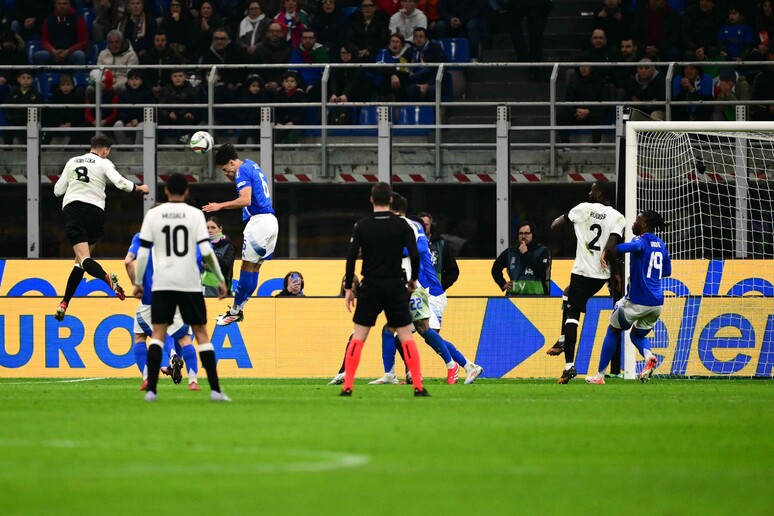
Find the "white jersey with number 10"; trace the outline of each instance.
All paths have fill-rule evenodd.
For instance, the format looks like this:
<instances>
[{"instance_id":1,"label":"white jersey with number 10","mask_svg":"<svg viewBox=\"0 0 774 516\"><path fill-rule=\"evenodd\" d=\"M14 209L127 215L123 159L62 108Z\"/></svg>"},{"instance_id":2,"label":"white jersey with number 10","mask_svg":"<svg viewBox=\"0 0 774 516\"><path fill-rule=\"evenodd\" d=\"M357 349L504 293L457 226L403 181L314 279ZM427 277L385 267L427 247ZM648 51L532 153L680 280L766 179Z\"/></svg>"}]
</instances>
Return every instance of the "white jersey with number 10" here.
<instances>
[{"instance_id":1,"label":"white jersey with number 10","mask_svg":"<svg viewBox=\"0 0 774 516\"><path fill-rule=\"evenodd\" d=\"M597 203L581 203L575 207L568 213L567 218L572 222L577 239L576 256L571 273L590 278L606 279L610 278L610 270L602 268L600 261L602 253L611 234L622 236L625 228L625 219L623 215L612 207Z\"/></svg>"},{"instance_id":2,"label":"white jersey with number 10","mask_svg":"<svg viewBox=\"0 0 774 516\"><path fill-rule=\"evenodd\" d=\"M152 255L154 269L153 280L153 291L201 292L202 288L199 266L197 262L197 249L199 242L210 242L203 211L182 202L167 202L148 211L144 219L140 233L140 240L154 243L154 251Z\"/></svg>"}]
</instances>

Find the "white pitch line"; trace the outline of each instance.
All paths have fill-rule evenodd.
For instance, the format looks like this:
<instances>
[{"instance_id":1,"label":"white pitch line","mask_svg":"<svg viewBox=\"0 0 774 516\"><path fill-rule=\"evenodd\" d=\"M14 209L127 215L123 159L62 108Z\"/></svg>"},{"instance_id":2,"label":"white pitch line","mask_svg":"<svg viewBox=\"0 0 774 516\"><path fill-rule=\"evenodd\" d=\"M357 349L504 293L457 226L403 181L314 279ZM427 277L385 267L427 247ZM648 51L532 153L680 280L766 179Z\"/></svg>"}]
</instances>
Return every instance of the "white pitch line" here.
<instances>
[{"instance_id":1,"label":"white pitch line","mask_svg":"<svg viewBox=\"0 0 774 516\"><path fill-rule=\"evenodd\" d=\"M46 384L69 383L76 383L80 382L95 381L104 380L107 378L101 377L90 378L70 379L66 380L46 381L20 382L7 383L0 381L0 387L7 385L33 385Z\"/></svg>"}]
</instances>

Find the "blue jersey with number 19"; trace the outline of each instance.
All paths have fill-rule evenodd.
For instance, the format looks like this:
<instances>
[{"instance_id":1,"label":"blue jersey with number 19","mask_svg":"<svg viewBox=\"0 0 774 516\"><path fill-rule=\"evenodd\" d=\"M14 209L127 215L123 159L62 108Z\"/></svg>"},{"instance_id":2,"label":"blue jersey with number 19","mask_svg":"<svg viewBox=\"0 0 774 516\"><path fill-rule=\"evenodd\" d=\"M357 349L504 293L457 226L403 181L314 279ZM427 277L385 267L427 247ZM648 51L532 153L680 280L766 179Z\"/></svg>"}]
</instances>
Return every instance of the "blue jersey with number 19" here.
<instances>
[{"instance_id":1,"label":"blue jersey with number 19","mask_svg":"<svg viewBox=\"0 0 774 516\"><path fill-rule=\"evenodd\" d=\"M646 306L658 306L663 305L664 298L661 283L661 278L671 276L671 261L665 243L658 237L650 233L645 233L634 238L631 242L617 245L618 252L631 253L630 268L630 275L627 296L633 303Z\"/></svg>"},{"instance_id":2,"label":"blue jersey with number 19","mask_svg":"<svg viewBox=\"0 0 774 516\"><path fill-rule=\"evenodd\" d=\"M252 187L251 204L242 210L242 220L247 222L253 215L262 214L275 214L271 202L271 195L268 186L267 180L259 165L252 160L246 159L236 172L235 175L236 188L238 192L247 187Z\"/></svg>"}]
</instances>

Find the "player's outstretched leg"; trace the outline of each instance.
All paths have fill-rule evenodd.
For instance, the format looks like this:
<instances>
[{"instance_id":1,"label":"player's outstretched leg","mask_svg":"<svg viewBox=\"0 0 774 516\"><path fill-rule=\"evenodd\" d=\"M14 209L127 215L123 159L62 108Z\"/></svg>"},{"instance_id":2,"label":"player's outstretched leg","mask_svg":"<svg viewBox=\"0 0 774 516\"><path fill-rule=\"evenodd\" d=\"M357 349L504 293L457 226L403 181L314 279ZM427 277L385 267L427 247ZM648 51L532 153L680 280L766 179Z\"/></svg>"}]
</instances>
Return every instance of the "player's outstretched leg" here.
<instances>
[{"instance_id":1,"label":"player's outstretched leg","mask_svg":"<svg viewBox=\"0 0 774 516\"><path fill-rule=\"evenodd\" d=\"M656 356L652 354L650 347L649 340L646 336L650 331L638 328L633 328L630 334L631 341L640 352L645 359L645 364L639 376L640 381L644 383L648 382L651 378L655 369L658 364L658 360Z\"/></svg>"},{"instance_id":2,"label":"player's outstretched leg","mask_svg":"<svg viewBox=\"0 0 774 516\"><path fill-rule=\"evenodd\" d=\"M259 273L256 271L249 271L241 270L236 290L234 294L234 303L226 313L216 318L216 324L220 326L225 326L236 322L240 322L244 319L243 308L249 298L257 288Z\"/></svg>"},{"instance_id":3,"label":"player's outstretched leg","mask_svg":"<svg viewBox=\"0 0 774 516\"><path fill-rule=\"evenodd\" d=\"M64 296L57 309L54 316L57 321L63 321L68 306L84 275L84 270L80 265L75 264L68 278Z\"/></svg>"},{"instance_id":4,"label":"player's outstretched leg","mask_svg":"<svg viewBox=\"0 0 774 516\"><path fill-rule=\"evenodd\" d=\"M605 384L605 371L607 368L617 347L620 331L610 326L609 326L607 330L600 356L597 375L586 376L585 383L602 385Z\"/></svg>"},{"instance_id":5,"label":"player's outstretched leg","mask_svg":"<svg viewBox=\"0 0 774 516\"><path fill-rule=\"evenodd\" d=\"M556 356L561 355L564 350L565 338L565 325L567 317L567 311L566 313L567 303L567 297L566 292L562 297L562 311L561 332L560 336L556 342L546 353L551 356Z\"/></svg>"},{"instance_id":6,"label":"player's outstretched leg","mask_svg":"<svg viewBox=\"0 0 774 516\"><path fill-rule=\"evenodd\" d=\"M447 341L444 341L453 360L458 364L462 366L466 373L465 384L471 384L484 372L484 368L470 361L451 343Z\"/></svg>"}]
</instances>

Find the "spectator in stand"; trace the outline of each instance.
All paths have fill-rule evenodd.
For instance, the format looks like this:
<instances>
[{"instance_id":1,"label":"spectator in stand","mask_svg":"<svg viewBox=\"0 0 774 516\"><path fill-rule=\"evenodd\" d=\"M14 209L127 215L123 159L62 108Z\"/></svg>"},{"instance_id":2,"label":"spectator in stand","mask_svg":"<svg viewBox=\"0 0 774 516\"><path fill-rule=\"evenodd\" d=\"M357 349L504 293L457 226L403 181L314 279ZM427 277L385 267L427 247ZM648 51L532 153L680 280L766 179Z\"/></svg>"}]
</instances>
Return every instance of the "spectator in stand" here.
<instances>
[{"instance_id":1,"label":"spectator in stand","mask_svg":"<svg viewBox=\"0 0 774 516\"><path fill-rule=\"evenodd\" d=\"M389 46L379 52L376 63L388 63L398 65L393 68L377 68L376 73L380 74L375 77L375 85L377 88L379 97L387 101L401 101L405 99L409 71L408 67L399 65L411 62L412 46L406 43L402 34L397 33L390 36Z\"/></svg>"},{"instance_id":2,"label":"spectator in stand","mask_svg":"<svg viewBox=\"0 0 774 516\"><path fill-rule=\"evenodd\" d=\"M82 16L78 15L69 0L54 0L54 10L43 22L40 41L43 50L36 51L33 56L33 64L38 65L84 65L86 61L86 50L89 42L87 26Z\"/></svg>"},{"instance_id":3,"label":"spectator in stand","mask_svg":"<svg viewBox=\"0 0 774 516\"><path fill-rule=\"evenodd\" d=\"M327 49L322 45L316 41L316 36L314 30L310 28L305 28L302 33L301 42L299 46L291 52L290 64L309 64L318 63L323 64L331 62ZM321 93L320 88L323 71L323 67L304 67L297 70L301 80L300 85L309 101L319 101Z\"/></svg>"},{"instance_id":4,"label":"spectator in stand","mask_svg":"<svg viewBox=\"0 0 774 516\"><path fill-rule=\"evenodd\" d=\"M158 28L157 22L154 16L146 11L142 0L128 0L127 11L119 22L116 28L123 33L125 39L129 41L136 54L140 57L152 47L153 38Z\"/></svg>"},{"instance_id":5,"label":"spectator in stand","mask_svg":"<svg viewBox=\"0 0 774 516\"><path fill-rule=\"evenodd\" d=\"M143 108L148 105L156 103L156 99L150 89L144 85L143 76L141 70L133 69L128 72L126 86L119 96L119 104L132 104L136 107L118 108L118 119L113 127L120 128L126 127L138 129L130 131L117 130L115 134L117 143L125 145L133 144L140 146L143 141L143 133L144 121Z\"/></svg>"},{"instance_id":6,"label":"spectator in stand","mask_svg":"<svg viewBox=\"0 0 774 516\"><path fill-rule=\"evenodd\" d=\"M302 273L295 271L291 271L284 277L283 284L283 289L273 297L306 297L303 291L304 285L304 279Z\"/></svg>"},{"instance_id":7,"label":"spectator in stand","mask_svg":"<svg viewBox=\"0 0 774 516\"><path fill-rule=\"evenodd\" d=\"M16 70L4 68L7 66L24 66L29 64L23 50L20 46L19 37L10 30L6 30L0 36L0 103L4 102L10 91L11 87L18 85L16 81Z\"/></svg>"},{"instance_id":8,"label":"spectator in stand","mask_svg":"<svg viewBox=\"0 0 774 516\"><path fill-rule=\"evenodd\" d=\"M227 295L231 295L232 291L233 275L233 267L236 254L236 250L230 239L224 234L222 225L216 216L209 216L207 219L207 228L211 245L224 278L227 291ZM202 283L204 290L204 295L207 297L217 296L217 286L213 284L217 278L215 274L210 270L206 262L202 262Z\"/></svg>"},{"instance_id":9,"label":"spectator in stand","mask_svg":"<svg viewBox=\"0 0 774 516\"><path fill-rule=\"evenodd\" d=\"M214 30L227 24L219 15L215 9L215 4L209 0L203 0L200 5L198 16L194 17L192 25L192 33L189 40L191 42L188 48L187 55L188 62L198 63L200 58L212 43L212 38Z\"/></svg>"},{"instance_id":10,"label":"spectator in stand","mask_svg":"<svg viewBox=\"0 0 774 516\"><path fill-rule=\"evenodd\" d=\"M196 90L186 79L186 75L184 69L172 69L171 74L171 84L163 89L158 101L162 104L172 104L185 105L186 107L176 107L166 108L162 106L159 110L159 125L196 125L199 121L199 110L192 107L197 103L198 97ZM187 133L193 132L189 129L167 129L159 132L166 138L172 138L182 143L187 143L188 139Z\"/></svg>"},{"instance_id":11,"label":"spectator in stand","mask_svg":"<svg viewBox=\"0 0 774 516\"><path fill-rule=\"evenodd\" d=\"M189 48L191 45L191 37L194 32L194 22L189 10L185 8L181 0L171 0L169 4L169 9L164 15L160 24L160 28L166 33L167 46L170 48L182 58L188 55ZM168 69L163 75L169 76Z\"/></svg>"},{"instance_id":12,"label":"spectator in stand","mask_svg":"<svg viewBox=\"0 0 774 516\"><path fill-rule=\"evenodd\" d=\"M282 74L287 70L287 65L290 61L291 49L284 35L283 26L277 21L271 23L267 30L267 36L263 42L259 44L253 57L253 61L258 64L267 64L282 65L275 68L260 69L262 76L265 80L266 89L268 93L273 94L281 88Z\"/></svg>"},{"instance_id":13,"label":"spectator in stand","mask_svg":"<svg viewBox=\"0 0 774 516\"><path fill-rule=\"evenodd\" d=\"M603 125L610 110L609 106L589 104L591 102L610 101L610 88L603 74L599 73L590 66L579 66L577 72L577 77L567 85L564 99L568 102L576 102L580 105L564 106L558 111L557 124L564 126L588 126ZM592 143L600 143L602 134L600 129L591 129ZM559 131L559 140L563 143L568 143L570 130Z\"/></svg>"},{"instance_id":14,"label":"spectator in stand","mask_svg":"<svg viewBox=\"0 0 774 516\"><path fill-rule=\"evenodd\" d=\"M725 60L721 54L719 48L716 44L715 46L706 48L704 47L698 47L695 52L694 60L702 63L705 73L707 73L714 77L718 77L722 68L715 64L709 64L712 62L721 62Z\"/></svg>"},{"instance_id":15,"label":"spectator in stand","mask_svg":"<svg viewBox=\"0 0 774 516\"><path fill-rule=\"evenodd\" d=\"M298 6L298 0L283 0L282 7L274 19L282 24L286 28L285 37L291 48L295 49L301 42L302 31L309 25L309 17L305 10L301 10Z\"/></svg>"},{"instance_id":16,"label":"spectator in stand","mask_svg":"<svg viewBox=\"0 0 774 516\"><path fill-rule=\"evenodd\" d=\"M774 48L770 48L768 56L768 64L756 77L753 84L753 99L763 101L774 101ZM756 121L774 121L774 103L769 104L761 104L753 107L752 112L752 119Z\"/></svg>"},{"instance_id":17,"label":"spectator in stand","mask_svg":"<svg viewBox=\"0 0 774 516\"><path fill-rule=\"evenodd\" d=\"M699 0L697 4L689 5L683 13L685 50L684 53L685 59L691 60L695 58L697 49L701 47L708 49L713 47L717 48L717 34L721 27L725 22L726 16L716 5L715 0ZM709 52L714 56L714 50Z\"/></svg>"},{"instance_id":18,"label":"spectator in stand","mask_svg":"<svg viewBox=\"0 0 774 516\"><path fill-rule=\"evenodd\" d=\"M746 101L752 99L751 88L744 74L738 73L729 67L725 67L721 73L714 89L714 99L720 101ZM712 119L718 121L736 121L736 105L729 104L727 105L715 105Z\"/></svg>"},{"instance_id":19,"label":"spectator in stand","mask_svg":"<svg viewBox=\"0 0 774 516\"><path fill-rule=\"evenodd\" d=\"M240 95L237 99L237 103L242 104L255 104L256 108L240 108L237 113L239 124L253 126L253 129L241 129L238 140L239 145L247 143L249 138L253 138L254 143L259 143L260 135L260 107L271 102L273 98L266 92L264 80L258 75L252 74L247 77L245 83L245 87Z\"/></svg>"},{"instance_id":20,"label":"spectator in stand","mask_svg":"<svg viewBox=\"0 0 774 516\"><path fill-rule=\"evenodd\" d=\"M468 38L471 59L478 61L481 39L486 29L485 19L486 5L483 0L441 0L439 5L440 19L435 26L434 39L451 38Z\"/></svg>"},{"instance_id":21,"label":"spectator in stand","mask_svg":"<svg viewBox=\"0 0 774 516\"><path fill-rule=\"evenodd\" d=\"M267 17L265 13L263 13L260 2L256 0L253 0L248 3L247 10L247 14L240 23L238 31L238 43L245 49L247 54L251 57L255 54L258 44L262 42L266 36L267 29L271 23L271 18Z\"/></svg>"},{"instance_id":22,"label":"spectator in stand","mask_svg":"<svg viewBox=\"0 0 774 516\"><path fill-rule=\"evenodd\" d=\"M92 2L96 17L92 26L92 41L103 41L106 37L108 32L117 26L119 22L124 16L127 10L127 0L97 0Z\"/></svg>"},{"instance_id":23,"label":"spectator in stand","mask_svg":"<svg viewBox=\"0 0 774 516\"><path fill-rule=\"evenodd\" d=\"M311 16L310 27L314 29L318 43L322 44L329 53L337 51L340 47L343 39L346 35L347 31L347 19L337 4L335 0L322 0L322 7L319 12Z\"/></svg>"},{"instance_id":24,"label":"spectator in stand","mask_svg":"<svg viewBox=\"0 0 774 516\"><path fill-rule=\"evenodd\" d=\"M168 37L166 33L163 29L159 29L154 36L153 43L153 48L146 52L140 60L140 64L147 65L182 65L184 61L181 55L173 48L168 43ZM158 68L146 68L144 71L143 86L147 87L152 93L157 100L162 89L171 83L170 76L170 69Z\"/></svg>"},{"instance_id":25,"label":"spectator in stand","mask_svg":"<svg viewBox=\"0 0 774 516\"><path fill-rule=\"evenodd\" d=\"M131 66L139 64L139 60L130 43L124 39L123 34L118 30L111 30L107 36L107 47L99 53L97 60L97 66L103 66L110 69L113 73L114 81L113 87L115 92L120 95L126 85L128 69L123 66Z\"/></svg>"},{"instance_id":26,"label":"spectator in stand","mask_svg":"<svg viewBox=\"0 0 774 516\"><path fill-rule=\"evenodd\" d=\"M756 41L755 35L752 27L745 22L745 18L740 7L736 6L731 6L728 12L728 23L722 26L719 31L717 37L721 55L728 61L743 61L745 60Z\"/></svg>"},{"instance_id":27,"label":"spectator in stand","mask_svg":"<svg viewBox=\"0 0 774 516\"><path fill-rule=\"evenodd\" d=\"M416 0L401 0L401 9L390 18L389 28L390 34L400 33L406 42L413 43L414 29L420 27L427 28L427 17L423 12L416 8Z\"/></svg>"},{"instance_id":28,"label":"spectator in stand","mask_svg":"<svg viewBox=\"0 0 774 516\"><path fill-rule=\"evenodd\" d=\"M297 73L293 71L286 71L282 77L282 89L277 92L276 101L283 104L304 103L308 101L303 91L299 87L299 78ZM306 108L282 107L278 107L275 112L275 119L278 126L288 127L291 126L304 125L306 121ZM275 140L279 143L297 143L301 134L301 130L295 129L277 131Z\"/></svg>"},{"instance_id":29,"label":"spectator in stand","mask_svg":"<svg viewBox=\"0 0 774 516\"><path fill-rule=\"evenodd\" d=\"M19 0L15 2L15 9L13 13L13 18L10 23L11 29L25 41L37 40L41 39L41 32L43 23L47 15L51 9L51 0Z\"/></svg>"},{"instance_id":30,"label":"spectator in stand","mask_svg":"<svg viewBox=\"0 0 774 516\"><path fill-rule=\"evenodd\" d=\"M436 31L436 26L441 17L439 8L440 6L440 0L416 0L416 9L424 13L427 19L427 23L428 35L433 39L439 39L440 37Z\"/></svg>"},{"instance_id":31,"label":"spectator in stand","mask_svg":"<svg viewBox=\"0 0 774 516\"><path fill-rule=\"evenodd\" d=\"M665 0L649 0L639 6L632 19L632 36L644 45L644 55L654 60L669 61L678 61L682 55L682 21L679 13L671 9Z\"/></svg>"},{"instance_id":32,"label":"spectator in stand","mask_svg":"<svg viewBox=\"0 0 774 516\"><path fill-rule=\"evenodd\" d=\"M553 0L511 0L507 7L510 19L510 29L512 42L517 61L539 63L543 61L543 40L545 28L549 14L553 8ZM540 67L530 67L529 74L530 81L541 81ZM526 20L526 27L528 35L526 39L522 25L522 20Z\"/></svg>"},{"instance_id":33,"label":"spectator in stand","mask_svg":"<svg viewBox=\"0 0 774 516\"><path fill-rule=\"evenodd\" d=\"M223 79L219 69L217 69L213 87L213 97L212 101L215 107L213 111L214 123L217 126L225 126L235 124L238 117L238 113L236 109L226 106L234 103L241 88L233 88L227 83ZM209 84L211 69L205 71L204 79L198 86L198 103L206 105L209 98ZM214 139L218 140L220 136L232 135L233 130L216 128L211 132ZM196 113L199 120L204 120L206 115L203 109Z\"/></svg>"},{"instance_id":34,"label":"spectator in stand","mask_svg":"<svg viewBox=\"0 0 774 516\"><path fill-rule=\"evenodd\" d=\"M582 53L578 60L585 62L590 62L611 63L617 61L618 56L616 50L609 45L605 32L601 28L592 29L589 45ZM595 75L601 76L607 83L613 70L614 69L605 67L594 70ZM571 83L577 75L577 69L570 69L566 75L567 84Z\"/></svg>"},{"instance_id":35,"label":"spectator in stand","mask_svg":"<svg viewBox=\"0 0 774 516\"><path fill-rule=\"evenodd\" d=\"M708 121L712 119L713 106L699 103L713 100L713 78L704 72L700 66L692 65L685 65L681 75L677 75L673 80L672 99L676 101L696 102L694 105L674 105L672 109L672 119L684 121Z\"/></svg>"},{"instance_id":36,"label":"spectator in stand","mask_svg":"<svg viewBox=\"0 0 774 516\"><path fill-rule=\"evenodd\" d=\"M56 108L42 110L43 127L66 128L81 127L83 123L83 110L74 108ZM75 87L72 75L65 73L60 76L59 84L54 88L50 101L51 105L76 104L83 104L85 100L84 87ZM67 145L69 143L75 143L82 140L79 136L85 134L78 132L56 132L46 131L43 135L43 144Z\"/></svg>"},{"instance_id":37,"label":"spectator in stand","mask_svg":"<svg viewBox=\"0 0 774 516\"><path fill-rule=\"evenodd\" d=\"M621 4L621 0L603 0L603 5L599 11L595 14L593 27L602 29L607 38L608 44L613 48L617 48L624 36L628 36L630 31L631 19L631 14L627 5L624 9Z\"/></svg>"},{"instance_id":38,"label":"spectator in stand","mask_svg":"<svg viewBox=\"0 0 774 516\"><path fill-rule=\"evenodd\" d=\"M618 67L613 68L610 72L610 81L614 87L614 96L615 100L624 100L627 86L630 79L634 74L636 70L634 64L638 63L640 58L638 44L630 37L626 36L620 41L619 52L617 62L622 63L629 63L633 66Z\"/></svg>"},{"instance_id":39,"label":"spectator in stand","mask_svg":"<svg viewBox=\"0 0 774 516\"><path fill-rule=\"evenodd\" d=\"M638 102L651 102L654 104L633 106L634 108L647 114L653 118L659 120L665 120L665 114L664 106L665 98L665 80L663 76L656 67L652 59L645 57L639 61L636 71L630 79L626 91L626 100Z\"/></svg>"},{"instance_id":40,"label":"spectator in stand","mask_svg":"<svg viewBox=\"0 0 774 516\"><path fill-rule=\"evenodd\" d=\"M407 100L414 102L430 101L434 100L436 92L435 79L437 68L429 66L425 67L411 67L409 70L408 83L406 91ZM427 29L423 27L416 27L413 34L414 46L411 63L442 63L447 60L441 46L429 39Z\"/></svg>"},{"instance_id":41,"label":"spectator in stand","mask_svg":"<svg viewBox=\"0 0 774 516\"><path fill-rule=\"evenodd\" d=\"M40 104L42 100L41 96L33 87L34 76L31 70L23 69L17 70L16 81L19 86L12 87L4 106L4 115L7 125L12 126L26 126L27 122L27 108L12 108L13 105L26 104ZM26 144L26 129L16 130L10 130L6 129L2 132L5 145L13 145L16 139L22 144Z\"/></svg>"},{"instance_id":42,"label":"spectator in stand","mask_svg":"<svg viewBox=\"0 0 774 516\"><path fill-rule=\"evenodd\" d=\"M383 11L390 17L399 12L402 6L402 0L376 0L376 5L379 10Z\"/></svg>"},{"instance_id":43,"label":"spectator in stand","mask_svg":"<svg viewBox=\"0 0 774 516\"><path fill-rule=\"evenodd\" d=\"M361 0L361 10L354 13L350 16L346 42L358 48L358 56L361 62L374 62L379 52L389 40L389 16L382 9L377 9L375 0Z\"/></svg>"},{"instance_id":44,"label":"spectator in stand","mask_svg":"<svg viewBox=\"0 0 774 516\"><path fill-rule=\"evenodd\" d=\"M96 81L101 80L101 109L100 114L102 118L98 121L96 117L96 108L92 107L85 108L84 117L87 124L93 127L112 127L118 118L118 111L116 107L110 107L118 103L118 97L113 88L113 73L109 70L104 70L100 77L100 69L93 69L90 74L89 79L89 87L86 94L86 104L95 104L96 100Z\"/></svg>"},{"instance_id":45,"label":"spectator in stand","mask_svg":"<svg viewBox=\"0 0 774 516\"><path fill-rule=\"evenodd\" d=\"M208 49L204 51L199 62L205 65L244 65L248 63L247 54L243 47L242 47L232 40L226 27L220 27L214 30L212 38L212 43ZM224 83L234 92L241 87L246 76L244 68L223 68L219 70Z\"/></svg>"},{"instance_id":46,"label":"spectator in stand","mask_svg":"<svg viewBox=\"0 0 774 516\"><path fill-rule=\"evenodd\" d=\"M364 72L362 68L348 67L334 67L331 71L329 86L330 96L328 100L330 104L335 104L353 102L369 101L372 93L369 83L364 79ZM353 108L349 107L332 108L329 118L329 123L336 125L349 125L355 123L353 116ZM345 44L340 48L338 62L345 64L358 62L357 48L350 44Z\"/></svg>"}]
</instances>

